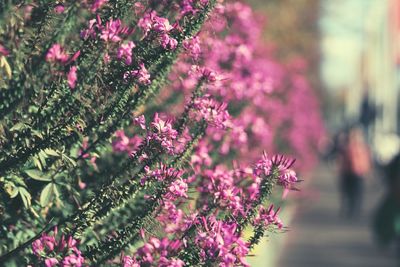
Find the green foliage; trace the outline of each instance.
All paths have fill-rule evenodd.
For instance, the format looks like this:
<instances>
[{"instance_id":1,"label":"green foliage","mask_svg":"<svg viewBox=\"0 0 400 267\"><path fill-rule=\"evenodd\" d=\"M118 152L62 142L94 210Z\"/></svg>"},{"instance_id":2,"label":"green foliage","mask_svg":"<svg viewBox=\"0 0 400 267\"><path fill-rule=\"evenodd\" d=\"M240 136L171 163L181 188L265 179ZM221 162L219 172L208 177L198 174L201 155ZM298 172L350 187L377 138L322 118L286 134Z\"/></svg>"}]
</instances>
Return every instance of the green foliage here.
<instances>
[{"instance_id":1,"label":"green foliage","mask_svg":"<svg viewBox=\"0 0 400 267\"><path fill-rule=\"evenodd\" d=\"M58 2L35 1L29 22L25 24L24 11L6 12L16 8L14 1L0 2L0 39L5 41L0 44L9 49L12 56L7 57L0 54L0 195L0 224L3 232L8 232L4 225L13 225L14 229L0 241L1 262L6 262L23 251L43 231L47 231L56 224L62 232L80 238L88 244L93 244L84 254L95 263L100 263L117 255L121 250L137 241L138 230L146 221L143 217L151 217L158 205L157 199L161 198L169 182L154 184L150 182L143 186L138 183L144 172L144 164L137 159L124 158L119 169L97 171L85 158L86 154L99 155L103 166L118 164L110 153L110 138L118 128L128 125L134 114L138 114L168 81L168 75L181 50L183 40L194 36L200 29L215 4L213 0L194 17L183 17L180 23L182 30L174 36L178 42L178 48L172 51L157 47L147 40L139 40L134 50L135 60L133 66L114 61L109 64L104 63L103 58L108 48L99 38L82 40L77 33L93 15L82 10L78 1L64 1L67 8L61 15L54 11ZM78 68L78 80L75 88L71 90L64 78L53 75L52 65L45 60L47 51L55 43L66 43L71 51L81 51L76 61ZM118 234L115 239L99 239L86 233L117 212L128 212L130 222L113 230ZM124 18L126 23L136 24L135 19L131 17L132 7L136 1L126 1L110 0L107 6L99 12L99 18L104 21L114 18ZM181 154L170 160L169 164L178 169L184 167L194 148L206 129L206 124L202 123L191 133L194 137ZM152 77L150 85L142 85L134 81L125 82L122 77L125 72L135 68L144 61ZM141 210L129 210L129 203L139 201L143 194L138 191L152 192L158 197L151 201L144 201ZM147 165L152 166L166 155L152 154L149 149ZM186 125L191 123L188 118L189 106L179 123L180 135ZM80 190L83 178L88 188ZM88 145L83 149L83 144L88 137ZM166 9L158 12L168 14L170 10ZM58 218L49 225L51 218ZM29 6L28 2L17 5ZM201 96L198 92L193 97Z\"/></svg>"}]
</instances>

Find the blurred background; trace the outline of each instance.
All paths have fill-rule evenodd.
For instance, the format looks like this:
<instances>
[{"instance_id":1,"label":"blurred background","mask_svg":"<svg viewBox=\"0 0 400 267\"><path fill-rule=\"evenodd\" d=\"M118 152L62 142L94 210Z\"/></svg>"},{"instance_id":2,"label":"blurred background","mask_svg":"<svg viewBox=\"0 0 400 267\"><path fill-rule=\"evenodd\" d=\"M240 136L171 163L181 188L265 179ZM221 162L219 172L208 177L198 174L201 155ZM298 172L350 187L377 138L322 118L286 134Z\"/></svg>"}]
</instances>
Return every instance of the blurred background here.
<instances>
[{"instance_id":1,"label":"blurred background","mask_svg":"<svg viewBox=\"0 0 400 267\"><path fill-rule=\"evenodd\" d=\"M289 232L269 236L255 251L255 256L248 259L252 266L308 267L319 266L356 266L371 267L400 266L400 159L399 155L400 141L400 0L250 0L257 11L267 17L264 39L268 43L272 43L278 57L283 61L289 61L295 58L304 58L308 65L308 76L321 101L328 131L326 141L321 146L320 163L316 169L302 176L305 181L300 185L301 191L291 195L281 217L289 228Z\"/></svg>"}]
</instances>

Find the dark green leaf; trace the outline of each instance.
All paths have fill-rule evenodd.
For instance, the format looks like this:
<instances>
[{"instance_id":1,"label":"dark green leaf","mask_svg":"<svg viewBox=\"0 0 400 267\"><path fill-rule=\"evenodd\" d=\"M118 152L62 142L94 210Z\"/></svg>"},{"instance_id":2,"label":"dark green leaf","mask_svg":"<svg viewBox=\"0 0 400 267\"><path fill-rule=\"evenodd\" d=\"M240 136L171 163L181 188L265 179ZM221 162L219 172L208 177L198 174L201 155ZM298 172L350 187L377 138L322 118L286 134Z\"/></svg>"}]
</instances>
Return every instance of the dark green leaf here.
<instances>
[{"instance_id":1,"label":"dark green leaf","mask_svg":"<svg viewBox=\"0 0 400 267\"><path fill-rule=\"evenodd\" d=\"M50 177L46 177L43 173L37 170L33 170L35 169L31 170L25 170L25 173L33 179L35 180L42 181L51 181L51 179Z\"/></svg>"}]
</instances>

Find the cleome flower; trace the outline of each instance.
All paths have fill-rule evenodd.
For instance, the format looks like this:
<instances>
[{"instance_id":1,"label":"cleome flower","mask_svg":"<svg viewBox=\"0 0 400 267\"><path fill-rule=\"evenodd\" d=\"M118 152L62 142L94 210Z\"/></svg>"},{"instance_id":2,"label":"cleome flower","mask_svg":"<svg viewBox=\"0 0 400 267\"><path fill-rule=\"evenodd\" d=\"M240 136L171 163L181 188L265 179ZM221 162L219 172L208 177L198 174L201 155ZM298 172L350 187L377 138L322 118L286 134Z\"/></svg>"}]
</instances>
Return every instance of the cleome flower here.
<instances>
[{"instance_id":1,"label":"cleome flower","mask_svg":"<svg viewBox=\"0 0 400 267\"><path fill-rule=\"evenodd\" d=\"M58 231L56 226L51 234L43 233L41 237L32 243L32 250L33 254L37 256L37 260L39 264L43 264L47 267L59 266L64 267L80 267L84 265L85 260L81 252L76 246L80 243L70 236L66 238L63 234L60 238L57 238Z\"/></svg>"}]
</instances>

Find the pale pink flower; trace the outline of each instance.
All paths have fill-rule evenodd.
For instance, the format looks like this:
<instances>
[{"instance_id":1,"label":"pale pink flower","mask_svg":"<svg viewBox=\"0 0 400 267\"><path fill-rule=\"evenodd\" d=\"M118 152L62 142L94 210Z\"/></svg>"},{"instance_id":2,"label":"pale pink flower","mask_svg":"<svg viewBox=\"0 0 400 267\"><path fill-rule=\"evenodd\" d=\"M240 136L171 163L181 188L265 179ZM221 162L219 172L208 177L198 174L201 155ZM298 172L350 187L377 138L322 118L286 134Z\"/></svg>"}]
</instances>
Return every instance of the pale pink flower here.
<instances>
[{"instance_id":1,"label":"pale pink flower","mask_svg":"<svg viewBox=\"0 0 400 267\"><path fill-rule=\"evenodd\" d=\"M66 53L61 45L56 43L57 44L53 44L49 50L46 55L46 60L49 62L58 62L56 61L63 63L67 62L69 58L68 54Z\"/></svg>"},{"instance_id":2,"label":"pale pink flower","mask_svg":"<svg viewBox=\"0 0 400 267\"><path fill-rule=\"evenodd\" d=\"M68 84L71 89L74 89L76 85L77 77L77 68L76 66L72 66L69 71L67 76L68 80Z\"/></svg>"},{"instance_id":3,"label":"pale pink flower","mask_svg":"<svg viewBox=\"0 0 400 267\"><path fill-rule=\"evenodd\" d=\"M45 260L45 266L48 267L52 267L57 265L58 263L59 265L59 261L55 258L49 258Z\"/></svg>"},{"instance_id":4,"label":"pale pink flower","mask_svg":"<svg viewBox=\"0 0 400 267\"><path fill-rule=\"evenodd\" d=\"M125 63L129 66L132 62L132 49L136 47L136 45L131 41L126 42L128 43L123 43L119 48L117 54L117 58L120 59L125 59Z\"/></svg>"},{"instance_id":5,"label":"pale pink flower","mask_svg":"<svg viewBox=\"0 0 400 267\"><path fill-rule=\"evenodd\" d=\"M101 6L108 2L108 0L95 0L91 6L90 9L92 13L93 11L93 13L97 11L100 7L101 9Z\"/></svg>"}]
</instances>

